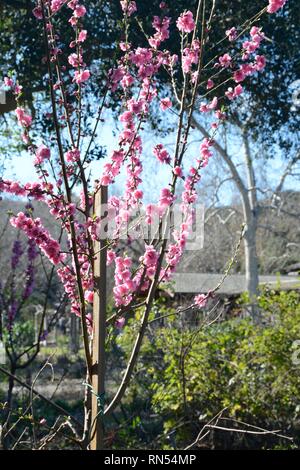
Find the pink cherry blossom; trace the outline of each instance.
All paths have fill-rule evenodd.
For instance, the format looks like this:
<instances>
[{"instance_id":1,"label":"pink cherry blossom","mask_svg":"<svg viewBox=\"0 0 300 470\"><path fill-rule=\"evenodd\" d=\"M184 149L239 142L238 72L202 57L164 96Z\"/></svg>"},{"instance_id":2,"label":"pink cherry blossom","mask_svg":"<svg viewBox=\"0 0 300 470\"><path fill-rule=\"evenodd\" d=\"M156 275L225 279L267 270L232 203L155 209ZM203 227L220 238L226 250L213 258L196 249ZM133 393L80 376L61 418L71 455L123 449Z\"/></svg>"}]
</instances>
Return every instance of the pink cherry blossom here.
<instances>
[{"instance_id":1,"label":"pink cherry blossom","mask_svg":"<svg viewBox=\"0 0 300 470\"><path fill-rule=\"evenodd\" d=\"M18 95L22 92L23 88L21 85L16 84L14 91L16 95Z\"/></svg>"},{"instance_id":2,"label":"pink cherry blossom","mask_svg":"<svg viewBox=\"0 0 300 470\"><path fill-rule=\"evenodd\" d=\"M125 74L120 82L121 86L125 89L130 87L134 82L134 78L128 73L126 74Z\"/></svg>"},{"instance_id":3,"label":"pink cherry blossom","mask_svg":"<svg viewBox=\"0 0 300 470\"><path fill-rule=\"evenodd\" d=\"M133 118L133 114L132 111L125 111L119 118L120 122L127 124L132 122Z\"/></svg>"},{"instance_id":4,"label":"pink cherry blossom","mask_svg":"<svg viewBox=\"0 0 300 470\"><path fill-rule=\"evenodd\" d=\"M76 5L73 15L77 18L83 17L86 13L86 8L82 5Z\"/></svg>"},{"instance_id":5,"label":"pink cherry blossom","mask_svg":"<svg viewBox=\"0 0 300 470\"><path fill-rule=\"evenodd\" d=\"M231 87L229 87L225 94L230 100L232 100L236 98L243 93L243 89L242 85L238 84L234 89Z\"/></svg>"},{"instance_id":6,"label":"pink cherry blossom","mask_svg":"<svg viewBox=\"0 0 300 470\"><path fill-rule=\"evenodd\" d=\"M234 80L234 81L238 83L243 81L245 78L245 74L242 69L235 71L233 76Z\"/></svg>"},{"instance_id":7,"label":"pink cherry blossom","mask_svg":"<svg viewBox=\"0 0 300 470\"><path fill-rule=\"evenodd\" d=\"M225 32L227 33L225 33L229 40L230 41L234 41L237 37L237 31L235 27L234 27L230 28L230 29Z\"/></svg>"},{"instance_id":8,"label":"pink cherry blossom","mask_svg":"<svg viewBox=\"0 0 300 470\"><path fill-rule=\"evenodd\" d=\"M143 191L137 189L137 190L134 191L133 196L134 194L134 199L137 200L142 199L143 197Z\"/></svg>"},{"instance_id":9,"label":"pink cherry blossom","mask_svg":"<svg viewBox=\"0 0 300 470\"><path fill-rule=\"evenodd\" d=\"M107 264L109 265L115 260L116 256L115 252L111 249L107 251Z\"/></svg>"},{"instance_id":10,"label":"pink cherry blossom","mask_svg":"<svg viewBox=\"0 0 300 470\"><path fill-rule=\"evenodd\" d=\"M267 12L270 13L274 13L276 12L284 6L287 0L269 0L269 4L267 8Z\"/></svg>"},{"instance_id":11,"label":"pink cherry blossom","mask_svg":"<svg viewBox=\"0 0 300 470\"><path fill-rule=\"evenodd\" d=\"M234 88L234 92L235 96L238 96L243 93L243 89L242 85L238 84L240 85L238 85Z\"/></svg>"},{"instance_id":12,"label":"pink cherry blossom","mask_svg":"<svg viewBox=\"0 0 300 470\"><path fill-rule=\"evenodd\" d=\"M5 86L10 88L14 86L13 85L14 83L12 79L8 77L4 77L4 84Z\"/></svg>"},{"instance_id":13,"label":"pink cherry blossom","mask_svg":"<svg viewBox=\"0 0 300 470\"><path fill-rule=\"evenodd\" d=\"M135 282L132 279L130 268L132 263L130 258L120 256L115 258L115 262L116 266L115 271L115 286L113 290L115 301L117 306L124 305L128 305L132 299L132 296L136 286Z\"/></svg>"},{"instance_id":14,"label":"pink cherry blossom","mask_svg":"<svg viewBox=\"0 0 300 470\"><path fill-rule=\"evenodd\" d=\"M60 246L58 242L51 237L49 233L42 225L40 219L33 219L27 216L23 212L19 212L16 217L12 217L10 220L12 226L24 231L29 238L35 240L36 243L54 265L56 265L65 259L65 255L60 252Z\"/></svg>"},{"instance_id":15,"label":"pink cherry blossom","mask_svg":"<svg viewBox=\"0 0 300 470\"><path fill-rule=\"evenodd\" d=\"M86 30L82 30L82 32L81 30L78 36L78 42L82 42L81 43L85 41L87 37L87 32Z\"/></svg>"},{"instance_id":16,"label":"pink cherry blossom","mask_svg":"<svg viewBox=\"0 0 300 470\"><path fill-rule=\"evenodd\" d=\"M76 53L73 53L68 56L68 61L71 66L75 68L79 67L83 62L82 56L80 54Z\"/></svg>"},{"instance_id":17,"label":"pink cherry blossom","mask_svg":"<svg viewBox=\"0 0 300 470\"><path fill-rule=\"evenodd\" d=\"M92 304L93 302L94 296L94 292L92 291L86 291L84 295L85 299L87 302Z\"/></svg>"},{"instance_id":18,"label":"pink cherry blossom","mask_svg":"<svg viewBox=\"0 0 300 470\"><path fill-rule=\"evenodd\" d=\"M208 296L203 294L198 294L194 299L195 304L199 307L205 307L206 303L207 305Z\"/></svg>"},{"instance_id":19,"label":"pink cherry blossom","mask_svg":"<svg viewBox=\"0 0 300 470\"><path fill-rule=\"evenodd\" d=\"M125 321L125 317L121 317L117 319L115 323L116 328L121 329L124 327L126 319Z\"/></svg>"},{"instance_id":20,"label":"pink cherry blossom","mask_svg":"<svg viewBox=\"0 0 300 470\"><path fill-rule=\"evenodd\" d=\"M52 0L51 3L51 8L52 12L56 12L63 6L64 2L64 0Z\"/></svg>"},{"instance_id":21,"label":"pink cherry blossom","mask_svg":"<svg viewBox=\"0 0 300 470\"><path fill-rule=\"evenodd\" d=\"M250 31L250 35L253 41L260 43L265 37L264 33L262 32L262 28L255 26L253 26Z\"/></svg>"},{"instance_id":22,"label":"pink cherry blossom","mask_svg":"<svg viewBox=\"0 0 300 470\"><path fill-rule=\"evenodd\" d=\"M80 72L79 71L75 71L74 77L74 81L78 84L79 84L86 81L90 78L90 72L89 70L85 70Z\"/></svg>"},{"instance_id":23,"label":"pink cherry blossom","mask_svg":"<svg viewBox=\"0 0 300 470\"><path fill-rule=\"evenodd\" d=\"M17 116L18 121L21 126L26 127L26 128L31 126L32 122L32 117L26 114L24 109L20 107L17 107L15 112Z\"/></svg>"},{"instance_id":24,"label":"pink cherry blossom","mask_svg":"<svg viewBox=\"0 0 300 470\"><path fill-rule=\"evenodd\" d=\"M139 100L137 101L133 99L129 99L131 100L128 100L127 105L129 111L135 114L140 114L143 110L145 107L145 100ZM128 122L131 120L130 118ZM125 122L127 121L122 121Z\"/></svg>"},{"instance_id":25,"label":"pink cherry blossom","mask_svg":"<svg viewBox=\"0 0 300 470\"><path fill-rule=\"evenodd\" d=\"M121 2L120 3L123 11L127 16L130 16L137 11L136 1L126 0L119 1Z\"/></svg>"},{"instance_id":26,"label":"pink cherry blossom","mask_svg":"<svg viewBox=\"0 0 300 470\"><path fill-rule=\"evenodd\" d=\"M231 64L232 59L230 55L227 53L223 54L225 55L219 57L219 62L222 67L226 68L230 66Z\"/></svg>"},{"instance_id":27,"label":"pink cherry blossom","mask_svg":"<svg viewBox=\"0 0 300 470\"><path fill-rule=\"evenodd\" d=\"M207 161L212 155L212 153L210 149L209 149L213 144L213 142L206 138L205 138L201 144L200 147L200 151L201 161Z\"/></svg>"},{"instance_id":28,"label":"pink cherry blossom","mask_svg":"<svg viewBox=\"0 0 300 470\"><path fill-rule=\"evenodd\" d=\"M67 4L68 8L72 9L73 10L75 9L78 2L78 0L70 0Z\"/></svg>"},{"instance_id":29,"label":"pink cherry blossom","mask_svg":"<svg viewBox=\"0 0 300 470\"><path fill-rule=\"evenodd\" d=\"M191 11L187 11L187 12L182 13L178 19L177 20L176 24L178 29L182 32L189 33L194 30L195 26L194 17L193 19L193 14Z\"/></svg>"},{"instance_id":30,"label":"pink cherry blossom","mask_svg":"<svg viewBox=\"0 0 300 470\"><path fill-rule=\"evenodd\" d=\"M41 7L35 7L32 11L32 12L35 17L36 18L40 20L43 18L42 9Z\"/></svg>"},{"instance_id":31,"label":"pink cherry blossom","mask_svg":"<svg viewBox=\"0 0 300 470\"><path fill-rule=\"evenodd\" d=\"M216 97L214 97L209 105L209 109L213 110L214 109L217 107L218 103L218 98Z\"/></svg>"},{"instance_id":32,"label":"pink cherry blossom","mask_svg":"<svg viewBox=\"0 0 300 470\"><path fill-rule=\"evenodd\" d=\"M50 149L44 145L40 145L42 146L39 146L36 152L34 162L35 165L39 165L43 163L44 161L45 160L50 158Z\"/></svg>"},{"instance_id":33,"label":"pink cherry blossom","mask_svg":"<svg viewBox=\"0 0 300 470\"><path fill-rule=\"evenodd\" d=\"M176 166L173 171L174 174L179 177L182 177L183 173L181 168L178 166Z\"/></svg>"},{"instance_id":34,"label":"pink cherry blossom","mask_svg":"<svg viewBox=\"0 0 300 470\"><path fill-rule=\"evenodd\" d=\"M154 147L153 152L156 157L161 163L165 163L169 164L171 159L171 158L169 154L162 144L158 144Z\"/></svg>"},{"instance_id":35,"label":"pink cherry blossom","mask_svg":"<svg viewBox=\"0 0 300 470\"><path fill-rule=\"evenodd\" d=\"M148 268L156 265L159 256L158 254L154 247L151 245L147 245L145 249L145 253L142 259L143 264Z\"/></svg>"},{"instance_id":36,"label":"pink cherry blossom","mask_svg":"<svg viewBox=\"0 0 300 470\"><path fill-rule=\"evenodd\" d=\"M216 97L215 96L209 104L203 103L202 102L199 109L201 110L199 111L205 113L210 111L216 109L216 108L218 104L218 98Z\"/></svg>"},{"instance_id":37,"label":"pink cherry blossom","mask_svg":"<svg viewBox=\"0 0 300 470\"><path fill-rule=\"evenodd\" d=\"M208 104L203 102L200 105L200 109L199 107L200 112L204 112L203 113L209 112L210 109L209 108Z\"/></svg>"},{"instance_id":38,"label":"pink cherry blossom","mask_svg":"<svg viewBox=\"0 0 300 470\"><path fill-rule=\"evenodd\" d=\"M170 99L168 98L163 98L162 100L161 98L160 105L161 109L164 111L172 107L172 103Z\"/></svg>"},{"instance_id":39,"label":"pink cherry blossom","mask_svg":"<svg viewBox=\"0 0 300 470\"><path fill-rule=\"evenodd\" d=\"M153 48L157 49L163 41L169 38L169 27L171 19L172 18L166 17L161 18L157 16L154 16L153 23L152 22L153 27L156 31L157 32L153 36L149 38L149 43Z\"/></svg>"},{"instance_id":40,"label":"pink cherry blossom","mask_svg":"<svg viewBox=\"0 0 300 470\"><path fill-rule=\"evenodd\" d=\"M65 153L65 158L67 162L75 162L80 160L80 151L78 149L74 148Z\"/></svg>"},{"instance_id":41,"label":"pink cherry blossom","mask_svg":"<svg viewBox=\"0 0 300 470\"><path fill-rule=\"evenodd\" d=\"M130 45L127 43L123 41L122 40L119 44L120 49L124 52L130 49Z\"/></svg>"},{"instance_id":42,"label":"pink cherry blossom","mask_svg":"<svg viewBox=\"0 0 300 470\"><path fill-rule=\"evenodd\" d=\"M266 60L265 56L261 55L257 55L255 58L255 66L256 70L260 71L263 70L266 64Z\"/></svg>"},{"instance_id":43,"label":"pink cherry blossom","mask_svg":"<svg viewBox=\"0 0 300 470\"><path fill-rule=\"evenodd\" d=\"M162 208L169 206L173 203L174 199L175 199L174 196L168 188L163 188L161 191L159 202L159 206Z\"/></svg>"}]
</instances>

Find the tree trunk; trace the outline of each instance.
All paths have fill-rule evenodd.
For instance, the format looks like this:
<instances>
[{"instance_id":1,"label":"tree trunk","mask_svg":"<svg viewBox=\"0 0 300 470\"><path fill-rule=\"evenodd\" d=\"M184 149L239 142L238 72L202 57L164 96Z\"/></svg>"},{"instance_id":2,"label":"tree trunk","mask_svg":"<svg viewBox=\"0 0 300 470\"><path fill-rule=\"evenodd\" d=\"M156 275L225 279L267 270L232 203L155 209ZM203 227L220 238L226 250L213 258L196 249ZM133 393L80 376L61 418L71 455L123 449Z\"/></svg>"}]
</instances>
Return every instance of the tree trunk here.
<instances>
[{"instance_id":1,"label":"tree trunk","mask_svg":"<svg viewBox=\"0 0 300 470\"><path fill-rule=\"evenodd\" d=\"M245 217L246 221L246 227L244 239L245 265L245 273L246 281L245 290L248 292L250 301L250 313L252 318L257 322L259 321L259 313L257 305L257 300L259 280L258 271L258 260L256 248L256 235L257 223L256 216L251 215L251 216Z\"/></svg>"},{"instance_id":2,"label":"tree trunk","mask_svg":"<svg viewBox=\"0 0 300 470\"><path fill-rule=\"evenodd\" d=\"M238 169L238 167L225 148L215 140L214 147L226 163L232 176L232 178L239 192L241 199L243 208L244 222L246 225L244 240L245 268L246 283L245 290L248 291L250 299L250 313L254 321L259 321L259 311L257 305L257 299L259 281L258 274L258 261L256 247L256 242L257 220L259 207L253 162L251 154L249 139L246 128L239 124L241 131L241 136L244 147L244 153L246 176L246 182L243 178ZM209 138L209 134L203 126L194 117L193 124L201 133L204 137Z\"/></svg>"},{"instance_id":3,"label":"tree trunk","mask_svg":"<svg viewBox=\"0 0 300 470\"><path fill-rule=\"evenodd\" d=\"M257 300L259 282L258 269L258 261L256 245L257 221L259 208L257 194L256 181L252 155L250 145L249 138L246 128L240 125L242 131L242 135L244 147L245 163L247 179L247 204L244 205L244 215L246 224L245 239L244 243L245 249L245 262L246 290L248 291L250 302L250 313L252 318L255 322L259 322L260 318Z\"/></svg>"}]
</instances>

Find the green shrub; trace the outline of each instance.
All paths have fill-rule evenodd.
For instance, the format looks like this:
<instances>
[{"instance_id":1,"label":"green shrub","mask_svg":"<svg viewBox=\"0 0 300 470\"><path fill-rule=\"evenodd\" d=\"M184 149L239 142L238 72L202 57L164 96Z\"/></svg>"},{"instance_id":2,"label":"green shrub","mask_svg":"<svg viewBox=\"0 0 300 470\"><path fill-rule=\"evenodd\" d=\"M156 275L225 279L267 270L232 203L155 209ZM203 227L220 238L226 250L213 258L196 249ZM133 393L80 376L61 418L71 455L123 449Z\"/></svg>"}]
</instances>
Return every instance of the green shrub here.
<instances>
[{"instance_id":1,"label":"green shrub","mask_svg":"<svg viewBox=\"0 0 300 470\"><path fill-rule=\"evenodd\" d=\"M300 364L295 363L295 341L300 340L300 297L298 292L273 292L263 291L258 300L263 316L263 323L255 326L249 318L236 318L214 324L205 328L188 328L174 319L166 326L158 328L152 327L149 331L128 401L133 406L138 397L151 405L152 411L163 424L163 443L166 449L170 446L170 432L173 437L173 447L183 447L193 440L203 425L225 408L221 426L250 428L242 424L237 425L237 420L271 430L281 430L281 434L295 437L296 446L299 434L300 412ZM217 447L262 448L288 447L290 442L271 435L252 435L214 431L213 436L213 445ZM136 319L132 319L118 338L118 342L127 355L129 351L136 328ZM156 305L163 316L168 307Z\"/></svg>"}]
</instances>

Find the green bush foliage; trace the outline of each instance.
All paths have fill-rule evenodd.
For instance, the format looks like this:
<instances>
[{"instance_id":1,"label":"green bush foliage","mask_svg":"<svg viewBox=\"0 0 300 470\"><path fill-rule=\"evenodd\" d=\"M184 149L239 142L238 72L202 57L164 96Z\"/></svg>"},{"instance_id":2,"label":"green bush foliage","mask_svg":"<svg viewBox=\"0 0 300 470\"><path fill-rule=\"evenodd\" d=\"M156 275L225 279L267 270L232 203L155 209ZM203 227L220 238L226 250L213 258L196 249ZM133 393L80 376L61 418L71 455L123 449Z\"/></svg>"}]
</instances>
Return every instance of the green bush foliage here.
<instances>
[{"instance_id":1,"label":"green bush foliage","mask_svg":"<svg viewBox=\"0 0 300 470\"><path fill-rule=\"evenodd\" d=\"M300 296L298 292L268 291L264 290L258 300L262 315L262 323L256 326L249 318L235 317L231 319L214 323L209 326L188 326L173 315L166 318L164 326L155 326L156 322L151 323L139 365L127 404L139 414L140 422L151 436L151 429L161 425L160 443L166 448L181 448L193 441L202 427L224 409L219 426L253 431L250 425L274 431L280 430L283 435L293 437L294 442L269 434L250 434L215 430L209 434L203 445L220 448L286 448L297 447L299 443L300 415L300 351ZM117 339L125 355L129 353L138 323L138 317L130 321ZM172 312L163 302L157 301L152 319ZM240 311L248 301L245 295L240 301ZM152 413L152 420L146 417Z\"/></svg>"}]
</instances>

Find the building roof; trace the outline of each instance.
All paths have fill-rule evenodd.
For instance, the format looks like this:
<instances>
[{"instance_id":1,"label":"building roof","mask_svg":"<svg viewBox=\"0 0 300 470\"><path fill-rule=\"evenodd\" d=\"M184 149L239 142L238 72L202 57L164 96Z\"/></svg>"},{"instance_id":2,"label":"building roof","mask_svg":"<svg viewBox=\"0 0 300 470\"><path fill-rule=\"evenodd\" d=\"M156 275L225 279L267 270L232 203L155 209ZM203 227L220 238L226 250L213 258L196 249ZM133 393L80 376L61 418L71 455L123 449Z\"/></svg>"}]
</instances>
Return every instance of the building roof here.
<instances>
[{"instance_id":1,"label":"building roof","mask_svg":"<svg viewBox=\"0 0 300 470\"><path fill-rule=\"evenodd\" d=\"M222 278L222 274L190 273L178 273L174 275L174 287L176 293L188 294L206 293L216 287ZM270 287L271 288L279 288L282 290L300 289L300 279L295 276L282 275L278 276L274 275L263 275L259 277L259 283ZM245 291L246 280L244 275L234 274L226 277L218 292L220 294L229 295L240 294Z\"/></svg>"}]
</instances>

